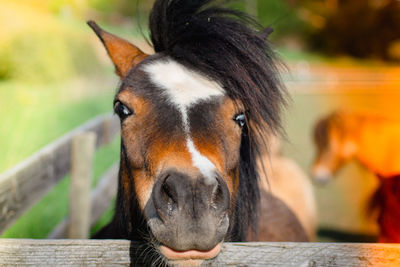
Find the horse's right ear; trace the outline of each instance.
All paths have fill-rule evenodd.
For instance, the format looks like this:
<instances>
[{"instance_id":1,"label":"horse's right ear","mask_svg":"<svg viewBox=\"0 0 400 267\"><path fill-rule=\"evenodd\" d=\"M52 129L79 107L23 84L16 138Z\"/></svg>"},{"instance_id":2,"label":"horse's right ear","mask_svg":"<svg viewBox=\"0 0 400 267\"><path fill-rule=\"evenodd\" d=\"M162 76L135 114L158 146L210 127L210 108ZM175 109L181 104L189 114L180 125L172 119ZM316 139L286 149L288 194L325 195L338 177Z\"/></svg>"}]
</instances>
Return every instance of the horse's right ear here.
<instances>
[{"instance_id":1,"label":"horse's right ear","mask_svg":"<svg viewBox=\"0 0 400 267\"><path fill-rule=\"evenodd\" d=\"M96 34L100 39L104 45L109 55L115 66L117 75L123 78L128 74L129 70L135 66L148 56L138 48L129 42L125 40L107 32L102 29L93 21L88 21L87 24L93 29Z\"/></svg>"}]
</instances>

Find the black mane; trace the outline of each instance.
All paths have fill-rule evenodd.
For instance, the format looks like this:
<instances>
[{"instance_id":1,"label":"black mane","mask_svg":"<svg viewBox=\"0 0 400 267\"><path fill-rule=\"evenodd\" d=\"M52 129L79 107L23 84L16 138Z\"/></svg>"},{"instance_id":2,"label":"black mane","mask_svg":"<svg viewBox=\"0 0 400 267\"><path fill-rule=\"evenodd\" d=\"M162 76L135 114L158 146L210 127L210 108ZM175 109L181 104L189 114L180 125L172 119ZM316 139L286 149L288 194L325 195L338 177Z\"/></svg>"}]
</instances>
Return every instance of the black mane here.
<instances>
[{"instance_id":1,"label":"black mane","mask_svg":"<svg viewBox=\"0 0 400 267\"><path fill-rule=\"evenodd\" d=\"M275 132L281 130L280 121L280 112L285 102L285 90L278 75L277 64L270 46L266 40L267 35L271 32L270 28L264 29L253 19L242 12L222 7L211 0L156 0L150 16L151 41L156 52L167 55L189 68L193 69L220 83L229 97L242 103L246 112L248 123L243 132L241 148L240 181L235 218L234 227L231 231L233 241L245 241L248 227L257 222L257 211L259 199L258 176L256 163L261 141L257 136L261 132L270 131Z\"/></svg>"}]
</instances>

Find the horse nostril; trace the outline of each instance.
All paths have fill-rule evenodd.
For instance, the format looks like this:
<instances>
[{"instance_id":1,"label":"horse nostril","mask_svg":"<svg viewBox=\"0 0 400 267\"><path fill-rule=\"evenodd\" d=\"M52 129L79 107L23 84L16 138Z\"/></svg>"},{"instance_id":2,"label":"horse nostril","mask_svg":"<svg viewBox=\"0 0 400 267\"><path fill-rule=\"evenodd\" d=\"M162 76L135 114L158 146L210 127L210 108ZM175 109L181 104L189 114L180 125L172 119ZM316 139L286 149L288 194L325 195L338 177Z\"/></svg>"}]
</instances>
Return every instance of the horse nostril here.
<instances>
[{"instance_id":1,"label":"horse nostril","mask_svg":"<svg viewBox=\"0 0 400 267\"><path fill-rule=\"evenodd\" d=\"M211 197L210 208L216 211L222 211L228 208L229 206L229 192L224 182L221 182L217 177L217 182L214 187L212 191Z\"/></svg>"},{"instance_id":2,"label":"horse nostril","mask_svg":"<svg viewBox=\"0 0 400 267\"><path fill-rule=\"evenodd\" d=\"M223 198L222 195L222 190L218 182L214 187L212 193L211 197L211 201L210 206L215 210L217 210L219 205L217 204L221 202Z\"/></svg>"},{"instance_id":3,"label":"horse nostril","mask_svg":"<svg viewBox=\"0 0 400 267\"><path fill-rule=\"evenodd\" d=\"M176 210L178 205L178 194L174 177L168 174L164 178L160 178L153 189L154 191L152 195L154 206L161 220L168 220L169 217L173 215L174 210Z\"/></svg>"},{"instance_id":4,"label":"horse nostril","mask_svg":"<svg viewBox=\"0 0 400 267\"><path fill-rule=\"evenodd\" d=\"M165 223L169 223L173 222L191 220L190 218L205 218L209 216L217 218L229 209L230 205L230 194L227 186L223 178L217 177L212 185L205 183L203 177L191 177L185 174L174 172L169 172L169 174L160 176L154 186L152 196L152 202L159 218Z\"/></svg>"},{"instance_id":5,"label":"horse nostril","mask_svg":"<svg viewBox=\"0 0 400 267\"><path fill-rule=\"evenodd\" d=\"M170 216L172 212L176 206L178 202L176 189L173 184L171 186L171 181L169 180L170 176L167 176L167 177L164 181L161 186L161 196L165 204L166 203L167 203L167 207L168 213Z\"/></svg>"},{"instance_id":6,"label":"horse nostril","mask_svg":"<svg viewBox=\"0 0 400 267\"><path fill-rule=\"evenodd\" d=\"M177 204L177 198L175 190L168 184L168 178L170 177L167 177L163 183L161 187L161 192L163 200L167 203L167 206L168 214L171 215L173 211Z\"/></svg>"}]
</instances>

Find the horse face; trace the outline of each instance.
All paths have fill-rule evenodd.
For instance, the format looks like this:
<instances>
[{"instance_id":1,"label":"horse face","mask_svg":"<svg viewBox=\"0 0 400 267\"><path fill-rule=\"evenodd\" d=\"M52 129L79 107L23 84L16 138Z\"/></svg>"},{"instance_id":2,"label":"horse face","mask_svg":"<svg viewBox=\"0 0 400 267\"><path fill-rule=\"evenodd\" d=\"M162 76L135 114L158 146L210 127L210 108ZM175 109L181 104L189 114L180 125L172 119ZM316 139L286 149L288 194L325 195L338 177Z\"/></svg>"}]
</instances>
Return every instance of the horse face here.
<instances>
[{"instance_id":1,"label":"horse face","mask_svg":"<svg viewBox=\"0 0 400 267\"><path fill-rule=\"evenodd\" d=\"M332 178L335 172L339 169L342 164L342 161L339 155L338 150L338 145L336 141L332 140L326 147L322 149L318 149L316 158L314 160L311 170L312 175L314 179L317 183L324 184L329 183Z\"/></svg>"},{"instance_id":2,"label":"horse face","mask_svg":"<svg viewBox=\"0 0 400 267\"><path fill-rule=\"evenodd\" d=\"M161 246L161 250L168 258L193 257L215 256L228 230L230 210L238 188L239 160L242 127L246 121L237 104L225 95L221 87L203 76L188 69L169 58L156 56L148 59L142 63L127 76L115 99L115 111L121 117L122 133L122 158L125 165L122 180L126 200L134 193L152 234ZM132 184L134 192L129 192Z\"/></svg>"},{"instance_id":3,"label":"horse face","mask_svg":"<svg viewBox=\"0 0 400 267\"><path fill-rule=\"evenodd\" d=\"M121 78L122 84L114 99L114 110L121 120L121 133L122 139L120 181L120 188L126 212L137 205L146 221L154 244L165 257L171 260L201 260L215 257L219 252L221 243L227 234L239 182L239 162L242 131L246 124L246 119L240 104L226 96L224 91L220 85L201 74L189 69L167 56L160 55L148 56L126 41L101 30L95 23L90 24L100 37L116 67L117 73Z\"/></svg>"},{"instance_id":4,"label":"horse face","mask_svg":"<svg viewBox=\"0 0 400 267\"><path fill-rule=\"evenodd\" d=\"M315 158L311 170L314 180L318 183L325 184L329 182L337 171L355 155L355 144L349 140L343 128L344 128L341 122L341 118L338 118L337 114L333 114L323 119L318 122L314 130L314 142L317 149Z\"/></svg>"},{"instance_id":5,"label":"horse face","mask_svg":"<svg viewBox=\"0 0 400 267\"><path fill-rule=\"evenodd\" d=\"M143 211L152 232L159 242L177 251L194 250L208 251L223 240L229 225L229 212L238 184L239 152L241 140L241 132L245 119L236 103L225 96L221 86L188 69L169 58L151 57L134 69L125 80L123 86L115 98L115 109L122 119L122 134L123 152L122 156L130 167L127 173L122 177L125 191L129 195L130 184L134 183L134 188L140 207Z\"/></svg>"}]
</instances>

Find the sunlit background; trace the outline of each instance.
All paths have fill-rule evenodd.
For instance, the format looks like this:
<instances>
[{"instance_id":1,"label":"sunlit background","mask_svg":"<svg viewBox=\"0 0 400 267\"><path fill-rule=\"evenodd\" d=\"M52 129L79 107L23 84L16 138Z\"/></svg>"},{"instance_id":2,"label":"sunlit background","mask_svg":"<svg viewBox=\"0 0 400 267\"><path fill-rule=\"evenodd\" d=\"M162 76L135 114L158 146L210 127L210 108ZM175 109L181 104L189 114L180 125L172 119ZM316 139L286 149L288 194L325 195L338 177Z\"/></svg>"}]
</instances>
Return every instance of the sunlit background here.
<instances>
[{"instance_id":1,"label":"sunlit background","mask_svg":"<svg viewBox=\"0 0 400 267\"><path fill-rule=\"evenodd\" d=\"M144 40L142 34L147 35L147 17L153 1L110 0L0 0L0 172L5 171L46 145L89 119L112 110L112 100L118 81L113 73L113 67L109 61L103 48L85 22L89 19L94 19L104 28L137 44L147 51L151 51ZM289 138L284 147L284 154L293 159L308 173L314 152L311 136L313 126L318 118L336 109L344 108L377 112L400 118L400 0L249 0L233 2L234 7L247 11L258 18L263 26L272 26L275 30L271 37L278 54L287 64L289 71L282 73L292 98L285 115L285 126ZM368 216L366 210L368 202L378 183L375 177L356 163L351 163L341 170L334 181L325 187L315 186L318 209L318 224L321 229L331 229L373 236L378 232L375 219ZM48 195L23 216L2 237L43 238L67 215L68 179L63 179ZM119 155L119 143L116 139L111 145L101 149L96 155L95 170L95 179L117 160ZM101 224L110 218L111 208L104 217Z\"/></svg>"}]
</instances>

